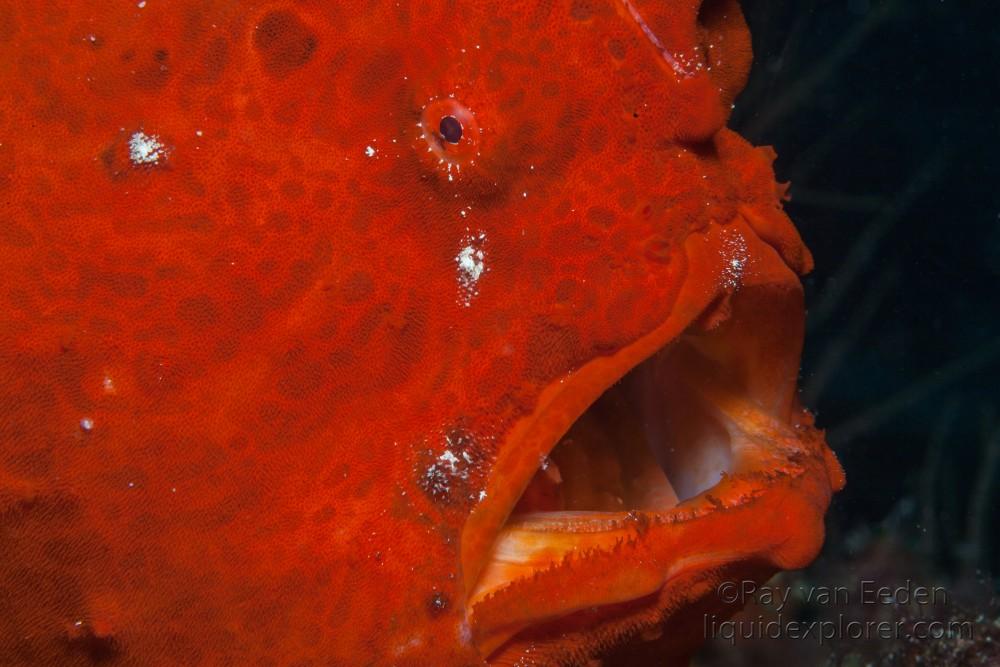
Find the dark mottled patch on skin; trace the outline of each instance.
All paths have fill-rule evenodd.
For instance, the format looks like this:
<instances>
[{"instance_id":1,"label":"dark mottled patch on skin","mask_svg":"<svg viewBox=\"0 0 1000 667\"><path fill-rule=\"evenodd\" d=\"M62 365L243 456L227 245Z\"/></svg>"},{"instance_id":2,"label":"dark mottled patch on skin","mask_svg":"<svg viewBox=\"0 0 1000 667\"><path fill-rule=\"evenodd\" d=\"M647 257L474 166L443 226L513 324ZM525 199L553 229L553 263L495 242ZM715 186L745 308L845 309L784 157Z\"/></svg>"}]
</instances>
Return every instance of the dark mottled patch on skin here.
<instances>
[{"instance_id":1,"label":"dark mottled patch on skin","mask_svg":"<svg viewBox=\"0 0 1000 667\"><path fill-rule=\"evenodd\" d=\"M590 208L587 213L586 216L589 221L603 227L610 227L616 222L616 216L614 212L604 207L595 206Z\"/></svg>"},{"instance_id":2,"label":"dark mottled patch on skin","mask_svg":"<svg viewBox=\"0 0 1000 667\"><path fill-rule=\"evenodd\" d=\"M68 654L82 656L94 664L100 664L112 661L120 655L120 649L114 637L97 635L92 628L85 624L79 628L74 628L73 632L65 638L65 646Z\"/></svg>"},{"instance_id":3,"label":"dark mottled patch on skin","mask_svg":"<svg viewBox=\"0 0 1000 667\"><path fill-rule=\"evenodd\" d=\"M221 37L216 36L208 42L199 63L201 69L194 76L195 83L210 85L218 81L230 59L229 52L229 43Z\"/></svg>"},{"instance_id":4,"label":"dark mottled patch on skin","mask_svg":"<svg viewBox=\"0 0 1000 667\"><path fill-rule=\"evenodd\" d=\"M145 53L137 54L132 51L126 51L121 56L123 63L128 63L131 71L132 82L135 87L145 91L157 91L165 86L170 76L170 69L169 64L170 56L168 50L161 47Z\"/></svg>"},{"instance_id":5,"label":"dark mottled patch on skin","mask_svg":"<svg viewBox=\"0 0 1000 667\"><path fill-rule=\"evenodd\" d=\"M624 60L626 55L626 48L623 42L618 39L610 39L607 44L607 48L610 54L617 60Z\"/></svg>"},{"instance_id":6,"label":"dark mottled patch on skin","mask_svg":"<svg viewBox=\"0 0 1000 667\"><path fill-rule=\"evenodd\" d=\"M581 21L586 21L593 17L594 11L592 3L587 0L574 0L571 5L570 15L574 20Z\"/></svg>"},{"instance_id":7,"label":"dark mottled patch on skin","mask_svg":"<svg viewBox=\"0 0 1000 667\"><path fill-rule=\"evenodd\" d=\"M676 245L668 238L659 235L648 238L644 243L643 248L644 256L649 260L657 263L666 264L670 262Z\"/></svg>"},{"instance_id":8,"label":"dark mottled patch on skin","mask_svg":"<svg viewBox=\"0 0 1000 667\"><path fill-rule=\"evenodd\" d=\"M134 364L135 381L138 389L148 396L159 399L176 392L182 388L188 377L187 370L182 364L173 359L156 355L149 354L140 356Z\"/></svg>"},{"instance_id":9,"label":"dark mottled patch on skin","mask_svg":"<svg viewBox=\"0 0 1000 667\"><path fill-rule=\"evenodd\" d=\"M559 324L549 319L539 317L533 319L530 325L527 348L525 354L524 374L526 378L536 381L543 381L566 372L576 367L586 359L586 353L582 347L579 331L573 326Z\"/></svg>"},{"instance_id":10,"label":"dark mottled patch on skin","mask_svg":"<svg viewBox=\"0 0 1000 667\"><path fill-rule=\"evenodd\" d=\"M374 54L367 64L361 67L359 73L355 78L353 88L354 93L360 97L365 98L372 96L389 81L393 80L402 67L402 57L394 50L384 50Z\"/></svg>"},{"instance_id":11,"label":"dark mottled patch on skin","mask_svg":"<svg viewBox=\"0 0 1000 667\"><path fill-rule=\"evenodd\" d=\"M0 245L6 245L17 248L28 248L34 245L36 241L33 233L26 227L18 223L16 220L8 219L3 226L0 226Z\"/></svg>"},{"instance_id":12,"label":"dark mottled patch on skin","mask_svg":"<svg viewBox=\"0 0 1000 667\"><path fill-rule=\"evenodd\" d=\"M195 296L184 299L179 303L177 311L177 319L197 329L203 329L215 324L219 316L219 310L213 299L205 294Z\"/></svg>"},{"instance_id":13,"label":"dark mottled patch on skin","mask_svg":"<svg viewBox=\"0 0 1000 667\"><path fill-rule=\"evenodd\" d=\"M294 400L302 400L317 391L323 384L326 377L323 368L309 352L305 346L300 344L287 350L279 363L277 387L282 396Z\"/></svg>"},{"instance_id":14,"label":"dark mottled patch on skin","mask_svg":"<svg viewBox=\"0 0 1000 667\"><path fill-rule=\"evenodd\" d=\"M329 189L325 188L318 188L314 193L313 198L313 202L316 208L322 211L329 210L333 204L333 195Z\"/></svg>"},{"instance_id":15,"label":"dark mottled patch on skin","mask_svg":"<svg viewBox=\"0 0 1000 667\"><path fill-rule=\"evenodd\" d=\"M352 304L360 303L367 300L373 295L375 287L375 283L371 275L365 272L358 271L352 274L345 283L342 289L343 298L347 303Z\"/></svg>"},{"instance_id":16,"label":"dark mottled patch on skin","mask_svg":"<svg viewBox=\"0 0 1000 667\"><path fill-rule=\"evenodd\" d=\"M283 182L280 187L281 192L283 196L289 199L294 200L301 198L305 193L305 188L301 181L293 179L290 179Z\"/></svg>"},{"instance_id":17,"label":"dark mottled patch on skin","mask_svg":"<svg viewBox=\"0 0 1000 667\"><path fill-rule=\"evenodd\" d=\"M109 177L116 181L121 179L126 171L128 166L127 158L118 154L121 152L119 143L115 142L107 147L100 155L100 161Z\"/></svg>"},{"instance_id":18,"label":"dark mottled patch on skin","mask_svg":"<svg viewBox=\"0 0 1000 667\"><path fill-rule=\"evenodd\" d=\"M149 287L149 279L140 273L124 271L104 271L93 265L85 264L80 269L80 279L78 285L79 293L83 296L90 294L93 288L104 289L117 296L124 298L140 298L146 295Z\"/></svg>"},{"instance_id":19,"label":"dark mottled patch on skin","mask_svg":"<svg viewBox=\"0 0 1000 667\"><path fill-rule=\"evenodd\" d=\"M0 43L5 43L10 41L13 37L18 32L19 28L14 11L8 4L0 5Z\"/></svg>"},{"instance_id":20,"label":"dark mottled patch on skin","mask_svg":"<svg viewBox=\"0 0 1000 667\"><path fill-rule=\"evenodd\" d=\"M284 78L306 65L311 59L318 45L318 38L293 12L277 10L266 14L256 26L253 37L253 45L259 54L266 73L275 78Z\"/></svg>"}]
</instances>

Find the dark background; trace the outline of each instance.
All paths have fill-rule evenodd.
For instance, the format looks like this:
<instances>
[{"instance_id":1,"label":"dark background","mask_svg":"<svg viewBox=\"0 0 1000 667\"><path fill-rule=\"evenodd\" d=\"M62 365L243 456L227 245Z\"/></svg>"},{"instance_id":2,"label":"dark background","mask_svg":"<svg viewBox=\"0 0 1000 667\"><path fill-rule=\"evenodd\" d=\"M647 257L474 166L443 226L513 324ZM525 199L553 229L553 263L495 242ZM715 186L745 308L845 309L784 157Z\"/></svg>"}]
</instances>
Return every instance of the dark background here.
<instances>
[{"instance_id":1,"label":"dark background","mask_svg":"<svg viewBox=\"0 0 1000 667\"><path fill-rule=\"evenodd\" d=\"M1000 172L997 168L1000 102L1000 11L993 1L957 2L950 0L744 0L744 9L753 34L756 64L748 87L738 102L731 125L755 143L775 145L777 175L793 184L788 210L815 256L817 269L807 278L808 329L802 372L803 402L812 409L846 470L849 486L835 498L828 520L828 542L817 564L782 581L848 585L873 572L887 583L909 579L948 587L950 609L937 612L965 615L985 624L976 641L982 642L996 613L997 573L1000 569L1000 395L996 389L1000 370L1000 317L996 293L1000 272ZM915 649L891 642L838 643L820 648L765 641L728 648L717 641L706 650L699 664L766 664L789 656L846 665L862 658L885 664L915 664L916 649L932 664L976 664L970 654L934 654L941 646ZM821 617L840 610L804 608L805 617Z\"/></svg>"}]
</instances>

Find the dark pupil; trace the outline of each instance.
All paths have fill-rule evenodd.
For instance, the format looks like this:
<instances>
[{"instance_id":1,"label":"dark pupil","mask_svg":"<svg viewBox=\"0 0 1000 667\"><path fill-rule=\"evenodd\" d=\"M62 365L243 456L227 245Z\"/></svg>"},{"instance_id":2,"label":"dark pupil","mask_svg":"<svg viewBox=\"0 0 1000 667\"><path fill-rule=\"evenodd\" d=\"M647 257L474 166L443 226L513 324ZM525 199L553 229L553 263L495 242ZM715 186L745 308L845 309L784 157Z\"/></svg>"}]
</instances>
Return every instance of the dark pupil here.
<instances>
[{"instance_id":1,"label":"dark pupil","mask_svg":"<svg viewBox=\"0 0 1000 667\"><path fill-rule=\"evenodd\" d=\"M448 143L457 144L461 140L463 131L461 123L453 116L445 116L441 118L439 126L439 133Z\"/></svg>"}]
</instances>

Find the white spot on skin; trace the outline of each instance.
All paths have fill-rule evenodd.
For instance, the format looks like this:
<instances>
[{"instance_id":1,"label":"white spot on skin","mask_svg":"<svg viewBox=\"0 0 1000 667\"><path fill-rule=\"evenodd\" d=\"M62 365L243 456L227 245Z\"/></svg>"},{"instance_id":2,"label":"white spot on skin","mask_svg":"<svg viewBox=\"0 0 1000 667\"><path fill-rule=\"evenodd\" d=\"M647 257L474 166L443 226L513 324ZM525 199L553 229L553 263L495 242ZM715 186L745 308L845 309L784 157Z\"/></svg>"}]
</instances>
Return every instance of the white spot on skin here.
<instances>
[{"instance_id":1,"label":"white spot on skin","mask_svg":"<svg viewBox=\"0 0 1000 667\"><path fill-rule=\"evenodd\" d=\"M435 455L427 467L421 471L419 483L422 489L435 499L441 501L451 500L458 494L466 494L469 501L476 501L476 492L468 488L468 482L478 467L474 448L475 438L468 432L461 429L453 429L444 435L444 450L439 454ZM481 493L480 500L486 496ZM426 454L432 454L431 449Z\"/></svg>"},{"instance_id":2,"label":"white spot on skin","mask_svg":"<svg viewBox=\"0 0 1000 667\"><path fill-rule=\"evenodd\" d=\"M447 466L452 474L458 474L458 459L450 450L446 450L438 459L439 463Z\"/></svg>"},{"instance_id":3,"label":"white spot on skin","mask_svg":"<svg viewBox=\"0 0 1000 667\"><path fill-rule=\"evenodd\" d=\"M84 433L90 433L93 429L95 424L93 419L89 417L84 417L80 420L79 425L81 429Z\"/></svg>"},{"instance_id":4,"label":"white spot on skin","mask_svg":"<svg viewBox=\"0 0 1000 667\"><path fill-rule=\"evenodd\" d=\"M375 148L371 145L367 145L365 149L365 155L370 158L375 156L377 152Z\"/></svg>"},{"instance_id":5,"label":"white spot on skin","mask_svg":"<svg viewBox=\"0 0 1000 667\"><path fill-rule=\"evenodd\" d=\"M424 474L424 486L434 497L448 497L451 491L451 482L457 479L464 480L468 478L468 470L450 449L444 451L427 469Z\"/></svg>"},{"instance_id":6,"label":"white spot on skin","mask_svg":"<svg viewBox=\"0 0 1000 667\"><path fill-rule=\"evenodd\" d=\"M456 259L464 274L468 277L470 281L477 281L480 277L484 269L484 254L482 250L476 248L472 245L466 245L460 252Z\"/></svg>"},{"instance_id":7,"label":"white spot on skin","mask_svg":"<svg viewBox=\"0 0 1000 667\"><path fill-rule=\"evenodd\" d=\"M405 643L394 647L393 652L396 657L404 656L413 650L421 648L425 645L425 638L421 633L412 637Z\"/></svg>"},{"instance_id":8,"label":"white spot on skin","mask_svg":"<svg viewBox=\"0 0 1000 667\"><path fill-rule=\"evenodd\" d=\"M158 136L154 135L149 135L141 131L138 131L131 135L128 141L129 153L130 160L136 165L154 165L159 163L161 159L166 157L167 153L166 148L160 141Z\"/></svg>"},{"instance_id":9,"label":"white spot on skin","mask_svg":"<svg viewBox=\"0 0 1000 667\"><path fill-rule=\"evenodd\" d=\"M731 290L736 290L741 286L743 275L749 259L748 247L744 238L739 232L730 232L725 234L722 243L722 254L724 263L722 271L722 279L724 287Z\"/></svg>"},{"instance_id":10,"label":"white spot on skin","mask_svg":"<svg viewBox=\"0 0 1000 667\"><path fill-rule=\"evenodd\" d=\"M483 231L476 234L467 234L462 241L463 246L454 258L458 268L458 280L460 296L460 301L464 307L469 307L473 298L478 295L478 282L486 270L485 261L486 257L484 247L486 235Z\"/></svg>"}]
</instances>

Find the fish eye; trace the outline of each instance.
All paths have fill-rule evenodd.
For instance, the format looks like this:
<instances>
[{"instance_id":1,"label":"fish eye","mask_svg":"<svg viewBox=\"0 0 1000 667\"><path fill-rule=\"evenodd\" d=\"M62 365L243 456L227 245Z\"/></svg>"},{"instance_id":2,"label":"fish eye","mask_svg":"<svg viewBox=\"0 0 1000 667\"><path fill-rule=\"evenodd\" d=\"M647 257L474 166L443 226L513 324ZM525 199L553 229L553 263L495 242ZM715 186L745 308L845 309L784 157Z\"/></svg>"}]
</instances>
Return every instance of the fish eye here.
<instances>
[{"instance_id":1,"label":"fish eye","mask_svg":"<svg viewBox=\"0 0 1000 667\"><path fill-rule=\"evenodd\" d=\"M419 152L426 154L433 164L439 165L453 180L456 175L461 173L462 167L474 165L480 154L481 131L475 115L472 110L453 97L433 98L423 107L418 125L420 132L417 147Z\"/></svg>"},{"instance_id":2,"label":"fish eye","mask_svg":"<svg viewBox=\"0 0 1000 667\"><path fill-rule=\"evenodd\" d=\"M461 122L454 115L447 115L442 117L439 123L439 133L444 140L451 144L458 144L462 138L463 130Z\"/></svg>"}]
</instances>

